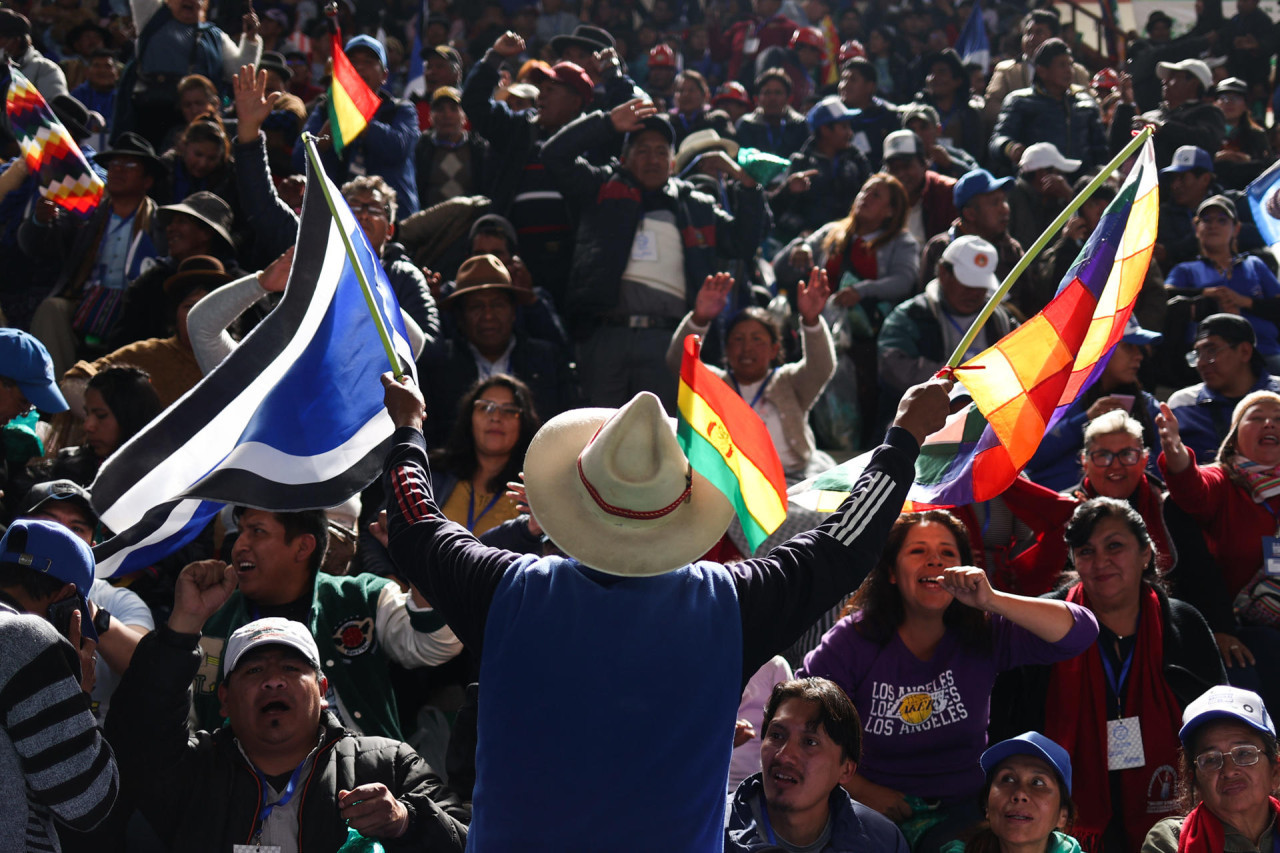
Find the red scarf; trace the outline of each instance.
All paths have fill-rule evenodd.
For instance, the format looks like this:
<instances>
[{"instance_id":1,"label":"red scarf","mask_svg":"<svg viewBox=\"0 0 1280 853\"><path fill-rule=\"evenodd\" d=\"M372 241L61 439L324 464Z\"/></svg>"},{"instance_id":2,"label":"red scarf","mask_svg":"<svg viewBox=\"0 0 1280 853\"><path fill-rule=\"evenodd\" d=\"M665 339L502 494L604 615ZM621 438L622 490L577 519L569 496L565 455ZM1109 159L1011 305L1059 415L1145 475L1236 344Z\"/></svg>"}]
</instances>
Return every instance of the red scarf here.
<instances>
[{"instance_id":1,"label":"red scarf","mask_svg":"<svg viewBox=\"0 0 1280 853\"><path fill-rule=\"evenodd\" d=\"M1184 821L1179 834L1178 853L1219 853L1225 849L1225 829L1222 821L1201 803L1190 812ZM1280 801L1273 797L1269 798L1273 814L1273 822L1276 814L1280 813ZM1280 832L1280 826L1272 831Z\"/></svg>"},{"instance_id":2,"label":"red scarf","mask_svg":"<svg viewBox=\"0 0 1280 853\"><path fill-rule=\"evenodd\" d=\"M846 268L852 271L860 281L873 280L878 278L878 261L876 255L860 237L850 234L848 238L849 242L844 252L832 253L827 262L826 270L832 289L838 288L842 274Z\"/></svg>"},{"instance_id":3,"label":"red scarf","mask_svg":"<svg viewBox=\"0 0 1280 853\"><path fill-rule=\"evenodd\" d=\"M1121 716L1140 717L1145 766L1121 771L1124 807L1123 822L1130 850L1138 850L1152 825L1176 812L1177 734L1181 721L1181 709L1163 675L1163 630L1159 599L1153 588L1143 587L1137 635ZM1073 834L1090 853L1100 851L1103 834L1112 818L1110 783L1107 756L1107 689L1100 649L1097 643L1077 657L1053 665L1046 703L1045 734L1065 748L1071 756L1075 781L1074 794L1079 813ZM1071 588L1065 600L1088 607L1082 584Z\"/></svg>"}]
</instances>

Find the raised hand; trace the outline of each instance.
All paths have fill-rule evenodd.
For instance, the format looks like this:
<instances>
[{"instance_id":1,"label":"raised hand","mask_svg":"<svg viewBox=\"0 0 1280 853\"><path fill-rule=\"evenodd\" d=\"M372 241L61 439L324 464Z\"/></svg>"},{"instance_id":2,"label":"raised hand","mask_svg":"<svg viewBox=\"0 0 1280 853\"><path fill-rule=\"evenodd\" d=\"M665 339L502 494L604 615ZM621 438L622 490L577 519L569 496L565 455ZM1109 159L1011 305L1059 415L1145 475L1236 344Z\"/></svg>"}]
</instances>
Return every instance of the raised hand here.
<instances>
[{"instance_id":1,"label":"raised hand","mask_svg":"<svg viewBox=\"0 0 1280 853\"><path fill-rule=\"evenodd\" d=\"M806 325L811 326L816 323L831 294L827 273L824 269L815 266L811 270L807 283L801 281L797 293L797 306L802 319Z\"/></svg>"},{"instance_id":2,"label":"raised hand","mask_svg":"<svg viewBox=\"0 0 1280 853\"><path fill-rule=\"evenodd\" d=\"M986 611L990 611L995 599L995 594L984 569L967 566L945 568L941 577L941 585L943 589L952 594L954 598L967 606Z\"/></svg>"},{"instance_id":3,"label":"raised hand","mask_svg":"<svg viewBox=\"0 0 1280 853\"><path fill-rule=\"evenodd\" d=\"M233 79L233 87L238 128L237 137L241 143L250 143L255 140L262 125L270 115L282 93L276 92L268 94L266 90L267 74L265 70L256 70L252 65L243 65Z\"/></svg>"},{"instance_id":4,"label":"raised hand","mask_svg":"<svg viewBox=\"0 0 1280 853\"><path fill-rule=\"evenodd\" d=\"M1167 403L1160 403L1160 413L1153 418L1161 441L1161 446L1166 458L1166 465L1169 472L1173 474L1182 473L1190 464L1191 460L1189 452L1181 440L1179 426L1176 419Z\"/></svg>"},{"instance_id":5,"label":"raised hand","mask_svg":"<svg viewBox=\"0 0 1280 853\"><path fill-rule=\"evenodd\" d=\"M408 426L421 430L425 415L425 404L420 391L409 376L395 378L391 372L382 374L381 379L384 389L384 404L397 428Z\"/></svg>"},{"instance_id":6,"label":"raised hand","mask_svg":"<svg viewBox=\"0 0 1280 853\"><path fill-rule=\"evenodd\" d=\"M514 57L524 52L526 48L526 44L522 37L512 31L506 31L496 40L493 46L493 50L501 56L505 58L509 58Z\"/></svg>"},{"instance_id":7,"label":"raised hand","mask_svg":"<svg viewBox=\"0 0 1280 853\"><path fill-rule=\"evenodd\" d=\"M934 377L927 381L908 389L899 404L893 424L912 433L919 444L923 444L926 437L942 428L950 411L950 403L948 395L955 380L949 378Z\"/></svg>"},{"instance_id":8,"label":"raised hand","mask_svg":"<svg viewBox=\"0 0 1280 853\"><path fill-rule=\"evenodd\" d=\"M656 114L657 110L653 103L643 99L637 98L626 102L613 109L610 114L611 121L615 130L619 133L629 133L643 127L644 120Z\"/></svg>"},{"instance_id":9,"label":"raised hand","mask_svg":"<svg viewBox=\"0 0 1280 853\"><path fill-rule=\"evenodd\" d=\"M278 258L273 261L258 274L259 285L267 292L283 292L286 286L296 246L288 247Z\"/></svg>"},{"instance_id":10,"label":"raised hand","mask_svg":"<svg viewBox=\"0 0 1280 853\"><path fill-rule=\"evenodd\" d=\"M190 634L200 632L208 618L226 603L237 586L238 578L233 567L218 560L205 560L189 564L183 569L176 582L173 609L168 622L169 628L176 632Z\"/></svg>"},{"instance_id":11,"label":"raised hand","mask_svg":"<svg viewBox=\"0 0 1280 853\"><path fill-rule=\"evenodd\" d=\"M717 317L724 308L734 285L734 279L727 273L721 272L706 277L696 297L692 320L694 324L701 327L707 325Z\"/></svg>"}]
</instances>

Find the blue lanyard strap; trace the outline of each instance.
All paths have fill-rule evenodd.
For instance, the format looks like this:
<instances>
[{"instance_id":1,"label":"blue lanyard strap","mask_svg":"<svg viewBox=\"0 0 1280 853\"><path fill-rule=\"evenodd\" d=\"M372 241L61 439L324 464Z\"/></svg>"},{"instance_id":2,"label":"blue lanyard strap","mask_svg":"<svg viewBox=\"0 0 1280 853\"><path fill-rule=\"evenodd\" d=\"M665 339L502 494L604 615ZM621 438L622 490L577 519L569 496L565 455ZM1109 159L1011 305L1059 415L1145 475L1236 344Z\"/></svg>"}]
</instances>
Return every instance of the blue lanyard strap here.
<instances>
[{"instance_id":1,"label":"blue lanyard strap","mask_svg":"<svg viewBox=\"0 0 1280 853\"><path fill-rule=\"evenodd\" d=\"M1100 653L1104 670L1108 683L1116 700L1119 713L1123 714L1123 708L1122 691L1130 671L1136 647L1136 640L1135 647L1130 649L1122 664L1118 679L1108 655L1104 653Z\"/></svg>"},{"instance_id":2,"label":"blue lanyard strap","mask_svg":"<svg viewBox=\"0 0 1280 853\"><path fill-rule=\"evenodd\" d=\"M468 511L467 522L466 526L468 531L474 532L475 525L486 513L492 509L503 493L500 491L496 492L487 504L481 511L478 516L475 513L475 490L473 484L469 488Z\"/></svg>"},{"instance_id":3,"label":"blue lanyard strap","mask_svg":"<svg viewBox=\"0 0 1280 853\"><path fill-rule=\"evenodd\" d=\"M967 329L963 328L949 312L944 307L939 305L941 312L956 331L960 334L962 339ZM981 351L978 346L977 338L965 352L964 357L966 360Z\"/></svg>"},{"instance_id":4,"label":"blue lanyard strap","mask_svg":"<svg viewBox=\"0 0 1280 853\"><path fill-rule=\"evenodd\" d=\"M754 409L756 405L760 400L768 386L777 369L776 365L770 371L761 384L750 403L750 407ZM742 397L742 391L736 378L730 373L730 378L735 391Z\"/></svg>"},{"instance_id":5,"label":"blue lanyard strap","mask_svg":"<svg viewBox=\"0 0 1280 853\"><path fill-rule=\"evenodd\" d=\"M265 775L255 766L254 771L258 778L262 793L262 804L257 835L260 838L266 823L275 807L288 805L295 793L302 770L310 756L309 754L293 771L282 795L273 803L267 804L269 787Z\"/></svg>"}]
</instances>

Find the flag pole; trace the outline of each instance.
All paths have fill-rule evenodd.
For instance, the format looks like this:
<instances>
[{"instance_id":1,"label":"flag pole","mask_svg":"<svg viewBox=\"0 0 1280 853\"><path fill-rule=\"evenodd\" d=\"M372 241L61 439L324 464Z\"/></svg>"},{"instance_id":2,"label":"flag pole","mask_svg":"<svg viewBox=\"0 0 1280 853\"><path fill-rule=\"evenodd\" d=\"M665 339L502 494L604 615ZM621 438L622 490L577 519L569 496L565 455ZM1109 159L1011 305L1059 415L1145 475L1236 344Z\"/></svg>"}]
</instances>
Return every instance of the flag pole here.
<instances>
[{"instance_id":1,"label":"flag pole","mask_svg":"<svg viewBox=\"0 0 1280 853\"><path fill-rule=\"evenodd\" d=\"M1116 170L1148 140L1152 132L1150 127L1145 127L1117 154L1063 210L1027 250L977 316L949 359L946 366L952 368L958 366L986 322L1012 286L1045 246L1066 224L1069 219L1109 177Z\"/></svg>"},{"instance_id":2,"label":"flag pole","mask_svg":"<svg viewBox=\"0 0 1280 853\"><path fill-rule=\"evenodd\" d=\"M360 285L364 299L380 338L393 373L398 377L403 377L406 373L393 347L389 334L377 309L372 290L357 256L350 236L341 224L327 178L315 147L316 136L306 131L302 136L313 172L325 198L327 204L335 219L339 221L339 232L346 252Z\"/></svg>"}]
</instances>

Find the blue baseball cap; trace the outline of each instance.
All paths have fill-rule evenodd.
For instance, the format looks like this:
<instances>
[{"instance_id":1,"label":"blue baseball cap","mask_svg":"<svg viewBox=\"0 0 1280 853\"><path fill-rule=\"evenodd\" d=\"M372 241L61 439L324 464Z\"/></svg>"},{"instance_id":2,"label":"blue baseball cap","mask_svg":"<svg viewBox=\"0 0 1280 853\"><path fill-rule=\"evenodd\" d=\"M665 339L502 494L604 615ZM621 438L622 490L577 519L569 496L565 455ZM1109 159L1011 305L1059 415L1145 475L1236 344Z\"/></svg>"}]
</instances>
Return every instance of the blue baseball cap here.
<instances>
[{"instance_id":1,"label":"blue baseball cap","mask_svg":"<svg viewBox=\"0 0 1280 853\"><path fill-rule=\"evenodd\" d=\"M9 378L17 384L26 399L42 412L53 414L67 411L69 406L57 386L52 359L43 344L30 334L13 328L0 328L0 375Z\"/></svg>"},{"instance_id":2,"label":"blue baseball cap","mask_svg":"<svg viewBox=\"0 0 1280 853\"><path fill-rule=\"evenodd\" d=\"M1121 342L1131 344L1142 345L1159 343L1164 336L1160 333L1151 331L1142 327L1132 312L1125 326Z\"/></svg>"},{"instance_id":3,"label":"blue baseball cap","mask_svg":"<svg viewBox=\"0 0 1280 853\"><path fill-rule=\"evenodd\" d=\"M961 209L976 196L999 190L1003 190L1015 180L1012 176L997 180L988 170L979 168L965 173L956 183L953 189L953 199L957 209Z\"/></svg>"},{"instance_id":4,"label":"blue baseball cap","mask_svg":"<svg viewBox=\"0 0 1280 853\"><path fill-rule=\"evenodd\" d=\"M1197 170L1214 172L1214 166L1212 158L1205 150L1193 145L1184 145L1176 149L1172 159L1171 165L1160 170L1160 174L1165 175Z\"/></svg>"},{"instance_id":5,"label":"blue baseball cap","mask_svg":"<svg viewBox=\"0 0 1280 853\"><path fill-rule=\"evenodd\" d=\"M1254 692L1226 685L1218 685L1211 688L1187 705L1183 715L1183 723L1178 736L1185 748L1200 726L1213 720L1222 719L1239 722L1261 733L1276 737L1275 726L1260 696Z\"/></svg>"},{"instance_id":6,"label":"blue baseball cap","mask_svg":"<svg viewBox=\"0 0 1280 853\"><path fill-rule=\"evenodd\" d=\"M851 121L861 115L861 110L847 108L838 96L833 95L823 99L810 109L806 116L806 121L810 129L811 133L815 134L820 127L843 121Z\"/></svg>"},{"instance_id":7,"label":"blue baseball cap","mask_svg":"<svg viewBox=\"0 0 1280 853\"><path fill-rule=\"evenodd\" d=\"M1039 732L1029 731L1014 738L1005 740L992 746L981 754L980 765L984 773L990 774L1004 759L1015 755L1028 755L1045 761L1051 765L1062 779L1068 794L1072 791L1072 769L1069 755L1063 747Z\"/></svg>"},{"instance_id":8,"label":"blue baseball cap","mask_svg":"<svg viewBox=\"0 0 1280 853\"><path fill-rule=\"evenodd\" d=\"M67 582L74 583L80 604L82 637L96 642L99 638L91 620L87 596L94 580L95 561L89 546L59 523L34 519L18 519L13 522L0 540L0 564L13 564Z\"/></svg>"},{"instance_id":9,"label":"blue baseball cap","mask_svg":"<svg viewBox=\"0 0 1280 853\"><path fill-rule=\"evenodd\" d=\"M349 55L353 49L362 48L372 51L378 58L383 68L387 69L387 58L385 48L381 43L374 38L368 35L360 34L349 39L344 48L344 52Z\"/></svg>"}]
</instances>

